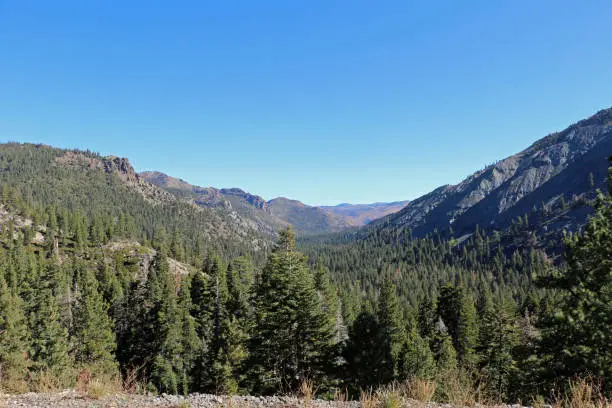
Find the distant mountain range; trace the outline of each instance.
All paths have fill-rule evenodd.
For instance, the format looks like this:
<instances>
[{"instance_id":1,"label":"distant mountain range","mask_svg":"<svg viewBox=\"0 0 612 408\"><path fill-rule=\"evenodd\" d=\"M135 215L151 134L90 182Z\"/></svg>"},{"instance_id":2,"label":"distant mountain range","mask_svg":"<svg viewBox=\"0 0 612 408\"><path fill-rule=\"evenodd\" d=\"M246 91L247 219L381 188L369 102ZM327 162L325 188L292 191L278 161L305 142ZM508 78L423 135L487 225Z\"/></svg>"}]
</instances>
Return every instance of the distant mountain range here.
<instances>
[{"instance_id":1,"label":"distant mountain range","mask_svg":"<svg viewBox=\"0 0 612 408\"><path fill-rule=\"evenodd\" d=\"M39 190L48 191L50 203L64 203L67 207L80 206L94 194L98 199L98 206L114 211L125 202L128 191L133 202L144 198L143 206L160 205L164 208L147 207L146 212L165 211L178 226L182 223L180 213L201 220L201 227L192 226L212 240L220 236L229 243L234 240L263 249L270 243L279 229L289 224L301 235L317 235L353 229L366 233L383 229L411 229L414 236L424 236L435 231L451 233L456 237L471 233L476 227L503 231L518 217L534 211L544 215L533 228L547 234L578 228L589 214L588 203L597 188L606 189L607 156L612 154L612 109L606 109L559 132L548 135L524 150L476 172L458 184L442 186L427 194L412 201L312 207L295 200L280 197L267 201L261 197L236 188L201 187L156 171L136 173L127 159L114 156L103 157L90 152L53 148L49 146L11 143L0 145L0 158L5 158L9 164L0 169L3 183L21 186L27 194ZM87 190L75 186L83 186L87 180ZM125 197L116 196L120 190ZM29 174L40 174L33 179ZM29 161L28 157L41 157Z\"/></svg>"},{"instance_id":2,"label":"distant mountain range","mask_svg":"<svg viewBox=\"0 0 612 408\"><path fill-rule=\"evenodd\" d=\"M405 207L410 201L396 201L388 203L381 202L370 204L351 204L345 203L334 206L320 206L320 208L329 213L334 214L343 218L352 226L362 226L385 216L399 211Z\"/></svg>"},{"instance_id":3,"label":"distant mountain range","mask_svg":"<svg viewBox=\"0 0 612 408\"><path fill-rule=\"evenodd\" d=\"M382 203L359 205L342 204L338 206L331 206L321 207L309 206L299 201L281 197L267 201L261 197L244 191L238 188L228 188L200 187L157 171L146 171L138 174L141 179L202 207L234 211L249 222L253 227L266 233L271 234L289 223L300 234L317 234L341 231L351 227L361 226L375 219L401 209L406 202Z\"/></svg>"}]
</instances>

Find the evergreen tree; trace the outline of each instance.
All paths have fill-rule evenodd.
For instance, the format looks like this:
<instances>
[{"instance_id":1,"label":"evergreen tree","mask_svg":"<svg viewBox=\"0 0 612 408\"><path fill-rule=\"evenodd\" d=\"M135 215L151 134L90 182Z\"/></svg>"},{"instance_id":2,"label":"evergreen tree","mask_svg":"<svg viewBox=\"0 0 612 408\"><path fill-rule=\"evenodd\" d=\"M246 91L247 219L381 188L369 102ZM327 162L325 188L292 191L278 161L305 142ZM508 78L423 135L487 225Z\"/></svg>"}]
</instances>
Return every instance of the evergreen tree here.
<instances>
[{"instance_id":1,"label":"evergreen tree","mask_svg":"<svg viewBox=\"0 0 612 408\"><path fill-rule=\"evenodd\" d=\"M483 310L482 324L480 332L479 351L481 359L481 372L484 378L488 390L491 395L502 400L507 400L509 383L516 373L517 367L513 356L514 350L518 342L518 328L515 321L515 306L503 298L498 303L492 304Z\"/></svg>"},{"instance_id":2,"label":"evergreen tree","mask_svg":"<svg viewBox=\"0 0 612 408\"><path fill-rule=\"evenodd\" d=\"M82 365L93 366L105 374L116 375L117 367L115 356L116 344L112 321L108 314L108 305L104 300L102 295L98 290L98 283L93 271L86 267L81 267L79 283L80 295L76 302L75 311L75 323L72 337L73 353L76 361Z\"/></svg>"},{"instance_id":3,"label":"evergreen tree","mask_svg":"<svg viewBox=\"0 0 612 408\"><path fill-rule=\"evenodd\" d=\"M539 284L544 287L559 291L561 296L553 312L541 322L542 335L539 350L542 356L543 378L546 382L558 381L577 375L591 374L602 379L606 395L612 395L612 354L609 349L612 342L612 159L611 156L608 182L609 186L609 193L606 197L599 191L594 213L590 218L582 233L570 234L565 238L567 267L540 279Z\"/></svg>"},{"instance_id":4,"label":"evergreen tree","mask_svg":"<svg viewBox=\"0 0 612 408\"><path fill-rule=\"evenodd\" d=\"M399 358L403 345L406 340L405 331L405 327L403 323L402 315L397 294L396 287L387 275L383 281L379 296L377 314L379 323L384 336L387 347L391 350L391 354L394 362L394 372L397 373L397 369Z\"/></svg>"},{"instance_id":5,"label":"evergreen tree","mask_svg":"<svg viewBox=\"0 0 612 408\"><path fill-rule=\"evenodd\" d=\"M30 340L28 335L27 324L24 313L21 299L16 295L12 294L0 273L0 382L10 387L25 381L28 370L31 364L28 351L30 346ZM8 391L19 391L21 387L17 387L17 389L11 389Z\"/></svg>"},{"instance_id":6,"label":"evergreen tree","mask_svg":"<svg viewBox=\"0 0 612 408\"><path fill-rule=\"evenodd\" d=\"M412 378L429 379L435 375L436 367L434 357L427 341L422 338L416 331L411 331L408 338L404 344L399 357L398 372L399 379L403 380Z\"/></svg>"},{"instance_id":7,"label":"evergreen tree","mask_svg":"<svg viewBox=\"0 0 612 408\"><path fill-rule=\"evenodd\" d=\"M176 394L178 392L181 379L182 367L182 324L177 303L176 291L174 278L170 272L167 259L162 250L158 250L147 279L147 293L146 297L151 306L149 312L153 320L153 328L152 345L155 351L152 355L151 374L151 381L158 391Z\"/></svg>"},{"instance_id":8,"label":"evergreen tree","mask_svg":"<svg viewBox=\"0 0 612 408\"><path fill-rule=\"evenodd\" d=\"M277 246L270 256L255 290L255 329L250 342L249 364L253 391L266 393L277 391L282 388L293 390L305 379L310 379L319 384L325 383L329 365L334 363L335 359L331 353L331 345L333 337L333 328L322 309L321 303L316 293L313 275L307 265L305 256L295 249L295 237L291 228L281 231Z\"/></svg>"},{"instance_id":9,"label":"evergreen tree","mask_svg":"<svg viewBox=\"0 0 612 408\"><path fill-rule=\"evenodd\" d=\"M184 279L178 294L178 299L179 317L181 325L181 348L182 358L180 370L178 374L179 382L179 393L186 395L190 390L195 388L193 376L195 372L195 367L198 361L198 357L201 350L201 342L197 335L195 318L191 315L192 305L190 294L190 283L189 279Z\"/></svg>"},{"instance_id":10,"label":"evergreen tree","mask_svg":"<svg viewBox=\"0 0 612 408\"><path fill-rule=\"evenodd\" d=\"M60 317L56 299L52 292L51 288L47 287L43 280L36 291L35 301L38 306L30 318L30 330L32 338L31 356L34 362L34 368L38 370L43 370L47 369L57 377L63 377L71 363L68 354L68 331L60 325Z\"/></svg>"},{"instance_id":11,"label":"evergreen tree","mask_svg":"<svg viewBox=\"0 0 612 408\"><path fill-rule=\"evenodd\" d=\"M478 336L478 330L476 320L476 311L471 297L465 294L463 288L447 285L441 289L438 301L438 314L442 319L447 328L450 335L460 363L465 366L473 365L476 361L475 348L477 344Z\"/></svg>"},{"instance_id":12,"label":"evergreen tree","mask_svg":"<svg viewBox=\"0 0 612 408\"><path fill-rule=\"evenodd\" d=\"M419 332L420 336L424 339L430 339L435 335L436 311L435 306L430 298L426 298L421 302L419 306L418 319L418 324Z\"/></svg>"},{"instance_id":13,"label":"evergreen tree","mask_svg":"<svg viewBox=\"0 0 612 408\"><path fill-rule=\"evenodd\" d=\"M361 389L365 390L374 388L389 381L393 378L393 360L389 344L385 339L382 328L379 324L375 315L366 311L362 311L349 328L349 336L343 351L343 355L345 362L345 382L355 395Z\"/></svg>"}]
</instances>

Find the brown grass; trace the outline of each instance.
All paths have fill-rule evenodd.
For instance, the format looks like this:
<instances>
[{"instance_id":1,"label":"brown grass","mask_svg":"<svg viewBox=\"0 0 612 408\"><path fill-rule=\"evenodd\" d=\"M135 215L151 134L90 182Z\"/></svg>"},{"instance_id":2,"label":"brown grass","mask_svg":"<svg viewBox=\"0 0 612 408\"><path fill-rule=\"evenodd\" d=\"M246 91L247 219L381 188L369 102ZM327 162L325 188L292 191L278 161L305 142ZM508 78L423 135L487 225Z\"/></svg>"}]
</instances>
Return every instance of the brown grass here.
<instances>
[{"instance_id":1,"label":"brown grass","mask_svg":"<svg viewBox=\"0 0 612 408\"><path fill-rule=\"evenodd\" d=\"M405 396L409 398L427 403L431 402L435 394L437 388L437 384L434 380L430 380L415 378L412 379L403 384L403 388Z\"/></svg>"},{"instance_id":2,"label":"brown grass","mask_svg":"<svg viewBox=\"0 0 612 408\"><path fill-rule=\"evenodd\" d=\"M344 390L338 389L334 390L333 399L333 401L343 403L347 401L348 401L348 390L345 388Z\"/></svg>"},{"instance_id":3,"label":"brown grass","mask_svg":"<svg viewBox=\"0 0 612 408\"><path fill-rule=\"evenodd\" d=\"M605 398L601 392L601 383L593 378L591 376L570 381L568 390L564 395L560 396L558 395L553 404L553 407L568 408L608 408L612 407L612 403Z\"/></svg>"},{"instance_id":4,"label":"brown grass","mask_svg":"<svg viewBox=\"0 0 612 408\"><path fill-rule=\"evenodd\" d=\"M303 401L305 407L310 407L311 404L316 392L316 389L313 381L309 379L304 379L300 385L300 394Z\"/></svg>"},{"instance_id":5,"label":"brown grass","mask_svg":"<svg viewBox=\"0 0 612 408\"><path fill-rule=\"evenodd\" d=\"M379 402L376 394L375 394L370 390L362 390L360 396L360 408L377 408Z\"/></svg>"}]
</instances>

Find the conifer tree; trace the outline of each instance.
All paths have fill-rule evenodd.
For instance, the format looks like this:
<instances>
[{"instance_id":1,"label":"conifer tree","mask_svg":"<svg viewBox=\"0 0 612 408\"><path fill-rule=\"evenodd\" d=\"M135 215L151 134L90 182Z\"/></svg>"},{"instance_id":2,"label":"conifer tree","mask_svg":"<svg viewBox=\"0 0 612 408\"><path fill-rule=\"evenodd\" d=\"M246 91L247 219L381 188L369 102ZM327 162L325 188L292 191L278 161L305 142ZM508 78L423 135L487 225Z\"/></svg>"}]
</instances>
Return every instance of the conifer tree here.
<instances>
[{"instance_id":1,"label":"conifer tree","mask_svg":"<svg viewBox=\"0 0 612 408\"><path fill-rule=\"evenodd\" d=\"M424 339L430 339L434 337L435 331L435 324L437 319L435 306L430 298L426 298L421 302L419 306L418 317L418 324L419 332L420 336Z\"/></svg>"},{"instance_id":2,"label":"conifer tree","mask_svg":"<svg viewBox=\"0 0 612 408\"><path fill-rule=\"evenodd\" d=\"M561 296L553 312L543 319L541 324L542 334L539 351L542 356L542 376L545 382L569 378L573 376L591 374L603 380L604 391L608 396L612 394L612 354L609 349L612 342L612 159L611 156L608 180L609 190L607 197L598 191L594 213L590 218L582 233L570 234L565 238L567 267L539 279L540 286L559 291Z\"/></svg>"},{"instance_id":3,"label":"conifer tree","mask_svg":"<svg viewBox=\"0 0 612 408\"><path fill-rule=\"evenodd\" d=\"M189 279L185 279L182 283L178 296L179 317L181 324L181 348L182 358L180 370L178 377L179 379L179 393L186 395L190 390L195 388L193 376L195 371L195 366L198 360L199 353L201 353L201 342L197 335L195 318L191 315L192 305L190 294L190 283Z\"/></svg>"},{"instance_id":4,"label":"conifer tree","mask_svg":"<svg viewBox=\"0 0 612 408\"><path fill-rule=\"evenodd\" d=\"M327 317L322 310L321 303L316 293L313 275L307 265L305 256L295 249L295 236L291 228L281 231L277 247L270 256L255 290L255 330L251 339L249 349L249 363L252 387L255 392L270 392L277 391L282 387L295 390L303 380L310 379L321 385L325 382L328 365L335 363L335 359L331 354L331 344L333 337L333 330Z\"/></svg>"},{"instance_id":5,"label":"conifer tree","mask_svg":"<svg viewBox=\"0 0 612 408\"><path fill-rule=\"evenodd\" d=\"M182 330L180 316L178 308L174 278L170 272L167 259L162 250L158 250L147 279L147 299L151 306L149 312L152 317L154 329L152 339L152 344L155 352L151 355L153 359L151 367L151 381L158 391L176 394L178 392L181 379L182 367L182 347L181 340Z\"/></svg>"},{"instance_id":6,"label":"conifer tree","mask_svg":"<svg viewBox=\"0 0 612 408\"><path fill-rule=\"evenodd\" d=\"M422 338L416 331L411 331L403 346L399 357L398 368L398 379L403 380L412 378L429 379L435 375L436 367L434 357L427 341Z\"/></svg>"},{"instance_id":7,"label":"conifer tree","mask_svg":"<svg viewBox=\"0 0 612 408\"><path fill-rule=\"evenodd\" d=\"M460 363L465 366L473 365L476 361L475 346L476 348L478 337L478 331L476 319L476 311L471 297L465 294L463 288L450 285L446 285L441 289L438 301L438 314L442 319L447 328L450 335Z\"/></svg>"},{"instance_id":8,"label":"conifer tree","mask_svg":"<svg viewBox=\"0 0 612 408\"><path fill-rule=\"evenodd\" d=\"M436 335L434 346L434 354L436 361L437 372L440 376L453 375L457 372L457 354L453 346L452 340L450 336L444 333L440 333Z\"/></svg>"},{"instance_id":9,"label":"conifer tree","mask_svg":"<svg viewBox=\"0 0 612 408\"><path fill-rule=\"evenodd\" d=\"M508 395L508 387L517 369L513 354L518 341L518 330L515 320L515 307L507 300L501 298L498 302L485 307L483 311L479 345L478 349L481 359L480 365L482 374L485 379L487 388L491 395L504 400Z\"/></svg>"},{"instance_id":10,"label":"conifer tree","mask_svg":"<svg viewBox=\"0 0 612 408\"><path fill-rule=\"evenodd\" d=\"M237 388L237 382L233 376L233 368L228 356L229 330L230 318L228 312L228 306L230 299L230 295L228 287L227 271L218 256L209 255L205 263L205 271L208 276L208 283L201 302L203 302L202 308L206 310L206 318L210 323L210 333L207 353L203 357L202 363L204 367L203 376L199 381L203 390L216 393L234 393ZM230 267L228 272L232 272Z\"/></svg>"},{"instance_id":11,"label":"conifer tree","mask_svg":"<svg viewBox=\"0 0 612 408\"><path fill-rule=\"evenodd\" d=\"M328 316L334 327L338 326L337 325L339 303L336 291L329 279L329 269L320 262L317 262L314 271L315 288L321 301L324 312Z\"/></svg>"},{"instance_id":12,"label":"conifer tree","mask_svg":"<svg viewBox=\"0 0 612 408\"><path fill-rule=\"evenodd\" d=\"M229 296L227 308L229 316L236 316L240 318L246 318L250 311L250 293L254 278L253 263L249 256L242 256L235 259L228 265L227 274L227 284Z\"/></svg>"},{"instance_id":13,"label":"conifer tree","mask_svg":"<svg viewBox=\"0 0 612 408\"><path fill-rule=\"evenodd\" d=\"M104 300L102 295L98 290L98 283L93 271L89 268L81 267L79 281L80 295L76 302L75 311L75 320L72 343L74 348L73 352L76 361L81 364L95 367L103 373L109 375L116 375L117 367L115 356L116 344L112 321L108 314L108 305Z\"/></svg>"},{"instance_id":14,"label":"conifer tree","mask_svg":"<svg viewBox=\"0 0 612 408\"><path fill-rule=\"evenodd\" d=\"M386 340L382 329L377 320L376 315L366 311L362 311L349 328L349 336L343 351L343 355L345 362L345 380L348 387L352 389L353 393L357 393L361 390L371 389L388 382L393 378L393 360L389 344Z\"/></svg>"},{"instance_id":15,"label":"conifer tree","mask_svg":"<svg viewBox=\"0 0 612 408\"><path fill-rule=\"evenodd\" d=\"M34 367L38 370L48 369L58 377L62 377L71 364L68 354L68 332L60 323L60 317L56 299L51 290L42 280L36 291L35 301L38 306L30 318L30 330L32 338L31 354L34 362Z\"/></svg>"},{"instance_id":16,"label":"conifer tree","mask_svg":"<svg viewBox=\"0 0 612 408\"><path fill-rule=\"evenodd\" d=\"M31 364L29 355L30 341L27 328L27 324L23 309L22 300L16 295L11 293L1 274L0 275L0 382L9 386L18 384L25 381L28 369ZM19 386L17 390L10 389L9 391L19 391Z\"/></svg>"},{"instance_id":17,"label":"conifer tree","mask_svg":"<svg viewBox=\"0 0 612 408\"><path fill-rule=\"evenodd\" d=\"M379 324L383 333L385 340L388 344L388 348L390 349L394 364L394 376L397 372L397 369L400 353L406 340L405 327L402 321L402 315L397 294L396 287L387 275L383 281L380 291L378 302L377 315Z\"/></svg>"}]
</instances>

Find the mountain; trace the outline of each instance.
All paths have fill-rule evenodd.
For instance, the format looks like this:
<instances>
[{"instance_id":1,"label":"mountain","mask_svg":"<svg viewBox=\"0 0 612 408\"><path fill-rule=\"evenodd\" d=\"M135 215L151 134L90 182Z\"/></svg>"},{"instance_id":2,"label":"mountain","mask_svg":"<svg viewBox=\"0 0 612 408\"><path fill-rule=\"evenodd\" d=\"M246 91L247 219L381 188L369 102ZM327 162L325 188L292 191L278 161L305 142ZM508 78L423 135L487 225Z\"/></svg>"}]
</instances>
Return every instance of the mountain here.
<instances>
[{"instance_id":1,"label":"mountain","mask_svg":"<svg viewBox=\"0 0 612 408\"><path fill-rule=\"evenodd\" d=\"M156 171L149 171L138 174L141 178L178 197L185 199L198 206L206 208L216 208L234 212L244 219L255 229L265 234L272 235L285 226L289 224L300 234L317 234L341 231L352 226L349 222L339 215L327 212L319 208L306 205L298 201L280 197L267 201L260 196L254 195L237 188L227 188L201 187Z\"/></svg>"},{"instance_id":2,"label":"mountain","mask_svg":"<svg viewBox=\"0 0 612 408\"><path fill-rule=\"evenodd\" d=\"M351 225L342 217L325 211L318 207L314 207L306 205L296 200L292 200L284 197L280 197L267 201L272 214L277 217L292 225L298 230L314 233L331 232L346 230Z\"/></svg>"},{"instance_id":3,"label":"mountain","mask_svg":"<svg viewBox=\"0 0 612 408\"><path fill-rule=\"evenodd\" d=\"M552 208L561 200L578 200L581 196L598 187L604 189L607 170L607 156L612 154L612 108L601 111L589 118L572 125L562 131L548 135L524 150L476 172L458 184L442 186L410 203L403 209L373 223L375 228L410 228L415 236L423 236L436 230L445 231L452 228L456 236L473 231L476 226L494 229L502 229L508 226L515 218L535 209ZM571 227L584 222L587 211L575 211L575 218L566 214L567 221L556 227Z\"/></svg>"},{"instance_id":4,"label":"mountain","mask_svg":"<svg viewBox=\"0 0 612 408\"><path fill-rule=\"evenodd\" d=\"M165 241L172 247L178 260L195 261L211 250L227 258L249 252L255 259L263 259L267 248L271 245L272 237L253 227L250 222L237 214L223 209L198 206L147 181L136 173L128 159L114 156L103 156L87 151L61 149L39 144L0 143L0 189L5 199L26 209L30 218L41 219L53 218L54 214L61 214L60 219L67 220L75 216L79 220L106 225L107 235L113 235L110 230L121 229L121 236L142 242Z\"/></svg>"},{"instance_id":5,"label":"mountain","mask_svg":"<svg viewBox=\"0 0 612 408\"><path fill-rule=\"evenodd\" d=\"M362 204L351 204L345 203L334 206L320 206L320 208L327 212L344 218L351 226L362 226L390 214L398 212L406 206L410 201L395 201L397 202L384 203Z\"/></svg>"}]
</instances>

